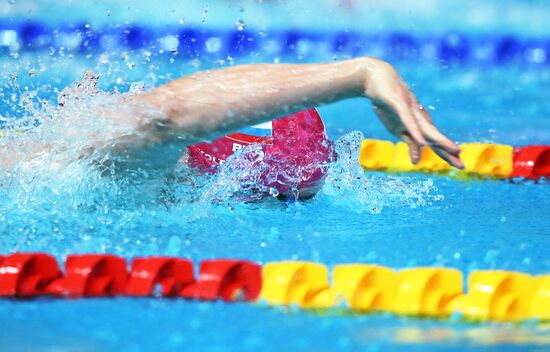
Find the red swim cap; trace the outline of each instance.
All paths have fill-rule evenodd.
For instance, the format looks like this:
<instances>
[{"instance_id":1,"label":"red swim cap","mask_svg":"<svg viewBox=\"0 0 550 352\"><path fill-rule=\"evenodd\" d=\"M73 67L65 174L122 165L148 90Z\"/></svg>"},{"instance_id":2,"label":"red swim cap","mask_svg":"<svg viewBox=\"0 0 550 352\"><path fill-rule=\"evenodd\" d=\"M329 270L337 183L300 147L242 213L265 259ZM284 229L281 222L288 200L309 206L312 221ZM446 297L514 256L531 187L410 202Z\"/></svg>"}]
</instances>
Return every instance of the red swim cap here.
<instances>
[{"instance_id":1,"label":"red swim cap","mask_svg":"<svg viewBox=\"0 0 550 352\"><path fill-rule=\"evenodd\" d=\"M209 172L215 172L220 164L224 163L227 158L237 150L254 143L260 143L265 156L264 160L269 166L263 179L269 180L267 186L276 188L280 193L286 193L296 186L301 191L313 191L319 187L328 169L328 163L332 154L332 147L327 137L323 123L316 109L310 109L265 123L250 127L238 132L217 139L210 143L202 143L188 147L188 165Z\"/></svg>"}]
</instances>

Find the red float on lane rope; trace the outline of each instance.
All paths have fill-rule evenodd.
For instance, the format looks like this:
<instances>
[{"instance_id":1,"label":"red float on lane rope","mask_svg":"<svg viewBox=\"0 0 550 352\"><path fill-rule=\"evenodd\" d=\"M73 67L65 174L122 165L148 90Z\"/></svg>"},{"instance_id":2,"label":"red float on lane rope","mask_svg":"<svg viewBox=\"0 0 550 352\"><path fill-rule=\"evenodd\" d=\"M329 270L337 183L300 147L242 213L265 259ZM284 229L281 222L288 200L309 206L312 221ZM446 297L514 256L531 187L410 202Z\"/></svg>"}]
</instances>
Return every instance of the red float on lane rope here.
<instances>
[{"instance_id":1,"label":"red float on lane rope","mask_svg":"<svg viewBox=\"0 0 550 352\"><path fill-rule=\"evenodd\" d=\"M47 287L52 281L61 277L62 275L57 262L54 257L47 254L39 253L15 253L0 259L0 296L8 296L27 297L47 294Z\"/></svg>"},{"instance_id":2,"label":"red float on lane rope","mask_svg":"<svg viewBox=\"0 0 550 352\"><path fill-rule=\"evenodd\" d=\"M241 299L247 301L255 300L259 295L261 288L261 268L258 264L246 261L234 260L206 260L200 263L200 274L197 282L185 287L181 290L180 295L186 298L204 300L215 300L220 298L226 301L235 301Z\"/></svg>"},{"instance_id":3,"label":"red float on lane rope","mask_svg":"<svg viewBox=\"0 0 550 352\"><path fill-rule=\"evenodd\" d=\"M126 262L123 258L113 255L92 254L90 255L71 255L67 257L65 264L66 273L65 277L55 281L49 286L48 291L51 294L73 297L90 296L111 296L124 294L128 274L126 268Z\"/></svg>"},{"instance_id":4,"label":"red float on lane rope","mask_svg":"<svg viewBox=\"0 0 550 352\"><path fill-rule=\"evenodd\" d=\"M514 149L513 162L513 172L512 177L522 177L532 179L537 179L543 177L550 177L550 146L529 146L525 147L519 147Z\"/></svg>"},{"instance_id":5,"label":"red float on lane rope","mask_svg":"<svg viewBox=\"0 0 550 352\"><path fill-rule=\"evenodd\" d=\"M135 258L132 262L132 267L130 276L126 285L125 294L131 296L148 296L152 295L156 285L161 285L163 296L174 296L185 286L194 282L194 278L193 265L191 261L183 259L168 257L150 257L146 258Z\"/></svg>"}]
</instances>

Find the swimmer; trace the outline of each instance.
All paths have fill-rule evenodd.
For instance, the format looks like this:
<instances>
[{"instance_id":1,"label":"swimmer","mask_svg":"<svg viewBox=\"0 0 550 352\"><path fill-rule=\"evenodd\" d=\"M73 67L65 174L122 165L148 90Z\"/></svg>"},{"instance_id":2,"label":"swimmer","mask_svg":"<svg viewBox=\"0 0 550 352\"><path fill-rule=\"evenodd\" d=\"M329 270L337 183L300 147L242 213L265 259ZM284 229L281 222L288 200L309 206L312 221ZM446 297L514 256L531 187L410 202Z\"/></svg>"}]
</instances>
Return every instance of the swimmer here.
<instances>
[{"instance_id":1,"label":"swimmer","mask_svg":"<svg viewBox=\"0 0 550 352\"><path fill-rule=\"evenodd\" d=\"M412 162L418 162L422 146L430 145L436 153L454 167L464 168L459 156L460 149L435 127L427 111L419 102L391 65L381 60L366 57L338 62L321 64L253 64L203 71L177 79L155 89L128 97L125 102L131 109L114 107L111 112L105 112L117 125L124 127L119 135L111 135L103 141L95 139L88 149L100 150L111 154L115 153L145 170L169 172L176 166L186 148L208 140L212 140L247 127L260 124L314 107L354 97L366 97L370 100L377 115L388 130L408 145ZM16 150L9 150L9 146L0 156L0 165L5 170L34 155L18 155ZM47 150L47 145L28 149L40 154ZM325 134L322 127L320 133Z\"/></svg>"}]
</instances>

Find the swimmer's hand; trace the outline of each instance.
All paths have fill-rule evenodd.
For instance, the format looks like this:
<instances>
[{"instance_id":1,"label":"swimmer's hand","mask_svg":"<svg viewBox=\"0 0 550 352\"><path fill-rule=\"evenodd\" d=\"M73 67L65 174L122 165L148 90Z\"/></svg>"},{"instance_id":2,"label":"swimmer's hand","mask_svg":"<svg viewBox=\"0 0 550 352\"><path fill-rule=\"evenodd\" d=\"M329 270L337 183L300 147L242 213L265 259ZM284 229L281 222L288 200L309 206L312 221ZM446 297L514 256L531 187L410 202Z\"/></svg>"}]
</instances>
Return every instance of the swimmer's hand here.
<instances>
[{"instance_id":1,"label":"swimmer's hand","mask_svg":"<svg viewBox=\"0 0 550 352\"><path fill-rule=\"evenodd\" d=\"M379 60L372 59L366 63L368 72L365 84L365 95L372 101L375 112L388 130L394 135L402 140L408 145L412 162L416 164L419 160L422 146L429 145L442 158L452 165L460 169L464 167L459 157L460 148L440 132L434 125L428 112L419 102L413 93L403 81L395 69L387 63Z\"/></svg>"}]
</instances>

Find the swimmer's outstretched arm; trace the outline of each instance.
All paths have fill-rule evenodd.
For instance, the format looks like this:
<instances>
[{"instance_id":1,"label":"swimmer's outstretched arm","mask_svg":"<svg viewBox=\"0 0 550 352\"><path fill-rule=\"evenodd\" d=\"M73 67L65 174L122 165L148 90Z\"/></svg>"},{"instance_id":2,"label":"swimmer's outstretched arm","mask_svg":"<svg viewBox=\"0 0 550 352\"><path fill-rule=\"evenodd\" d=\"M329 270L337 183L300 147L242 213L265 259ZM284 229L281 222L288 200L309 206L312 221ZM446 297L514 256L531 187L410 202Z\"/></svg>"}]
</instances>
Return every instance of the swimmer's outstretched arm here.
<instances>
[{"instance_id":1,"label":"swimmer's outstretched arm","mask_svg":"<svg viewBox=\"0 0 550 352\"><path fill-rule=\"evenodd\" d=\"M392 66L385 62L370 57L325 64L263 64L245 65L201 72L175 80L150 92L133 97L135 103L149 106L160 113L153 124L149 123L145 130L158 144L186 146L202 140L215 138L247 126L267 121L298 111L348 98L365 96L370 99L376 113L389 131L408 144L412 161L418 162L421 147L429 144L436 153L455 167L464 167L459 158L459 148L435 128L427 111L423 108ZM166 153L167 163L175 162ZM135 146L147 151L146 146ZM178 158L176 153L172 158Z\"/></svg>"}]
</instances>

